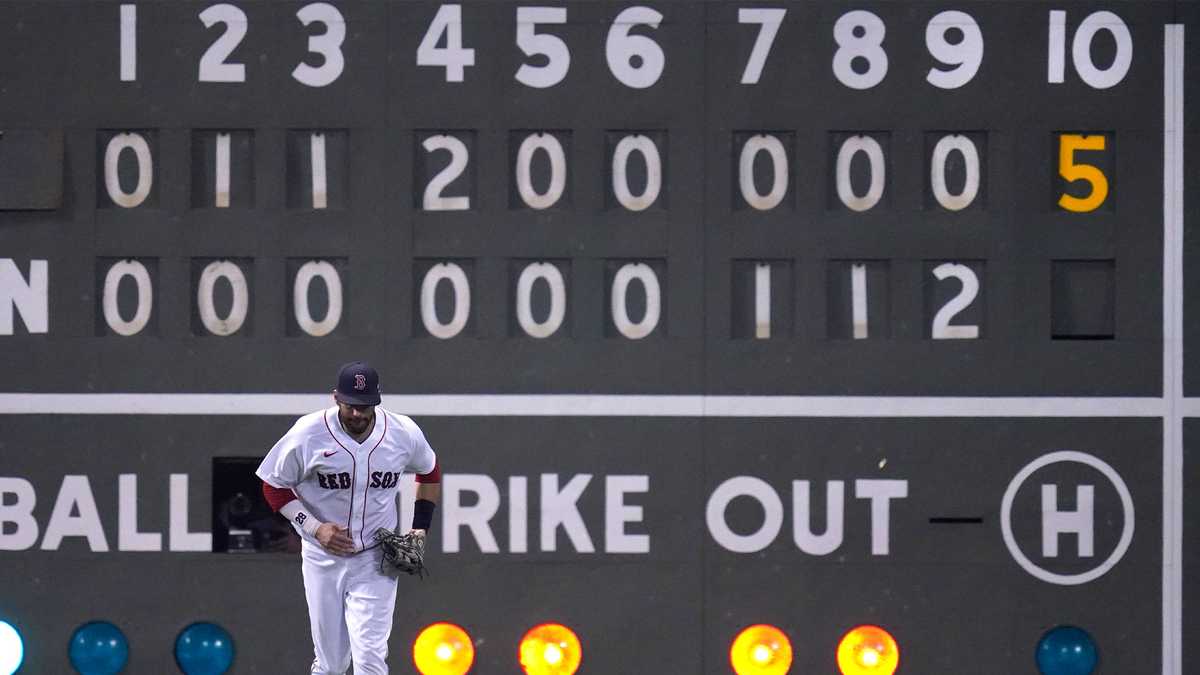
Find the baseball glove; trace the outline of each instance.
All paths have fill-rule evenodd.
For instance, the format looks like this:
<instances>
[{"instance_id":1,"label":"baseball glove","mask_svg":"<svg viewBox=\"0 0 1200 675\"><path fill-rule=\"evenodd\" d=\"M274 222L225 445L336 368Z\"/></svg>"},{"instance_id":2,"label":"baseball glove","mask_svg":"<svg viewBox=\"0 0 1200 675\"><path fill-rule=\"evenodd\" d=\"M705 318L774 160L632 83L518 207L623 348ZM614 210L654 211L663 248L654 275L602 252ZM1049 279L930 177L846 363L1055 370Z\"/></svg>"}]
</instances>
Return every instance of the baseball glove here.
<instances>
[{"instance_id":1,"label":"baseball glove","mask_svg":"<svg viewBox=\"0 0 1200 675\"><path fill-rule=\"evenodd\" d=\"M424 537L411 532L403 535L382 528L375 533L374 538L382 550L382 556L380 562L380 570L382 574L390 576L398 576L403 573L423 578L427 572L423 562L424 544Z\"/></svg>"}]
</instances>

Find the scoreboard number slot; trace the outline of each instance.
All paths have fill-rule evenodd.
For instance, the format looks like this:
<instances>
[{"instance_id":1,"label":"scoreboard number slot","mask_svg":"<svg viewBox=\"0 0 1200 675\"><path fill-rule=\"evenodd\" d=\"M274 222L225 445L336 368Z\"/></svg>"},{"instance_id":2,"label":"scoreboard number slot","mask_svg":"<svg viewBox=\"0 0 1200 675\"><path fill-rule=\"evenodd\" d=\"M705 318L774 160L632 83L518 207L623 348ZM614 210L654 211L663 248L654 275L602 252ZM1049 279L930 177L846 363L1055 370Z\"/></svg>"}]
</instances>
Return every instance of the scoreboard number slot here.
<instances>
[{"instance_id":1,"label":"scoreboard number slot","mask_svg":"<svg viewBox=\"0 0 1200 675\"><path fill-rule=\"evenodd\" d=\"M980 326L975 324L952 325L951 322L974 303L979 293L980 285L976 272L970 267L963 264L947 262L936 266L931 273L939 282L949 279L956 279L961 285L959 293L944 303L934 316L930 330L930 337L935 340L952 339L976 339L980 337Z\"/></svg>"},{"instance_id":2,"label":"scoreboard number slot","mask_svg":"<svg viewBox=\"0 0 1200 675\"><path fill-rule=\"evenodd\" d=\"M1108 140L1112 133L1083 133L1071 134L1058 134L1058 174L1064 182L1057 204L1064 210L1080 213L1095 211L1106 204L1109 193L1109 180L1103 168L1087 162L1094 161L1111 162L1110 156L1111 144Z\"/></svg>"},{"instance_id":3,"label":"scoreboard number slot","mask_svg":"<svg viewBox=\"0 0 1200 675\"><path fill-rule=\"evenodd\" d=\"M427 153L445 152L449 154L450 160L437 174L430 177L423 193L421 205L425 211L459 210L469 210L471 206L470 196L444 196L443 192L464 174L468 166L470 153L466 143L456 136L445 134L436 134L425 138L421 145Z\"/></svg>"}]
</instances>

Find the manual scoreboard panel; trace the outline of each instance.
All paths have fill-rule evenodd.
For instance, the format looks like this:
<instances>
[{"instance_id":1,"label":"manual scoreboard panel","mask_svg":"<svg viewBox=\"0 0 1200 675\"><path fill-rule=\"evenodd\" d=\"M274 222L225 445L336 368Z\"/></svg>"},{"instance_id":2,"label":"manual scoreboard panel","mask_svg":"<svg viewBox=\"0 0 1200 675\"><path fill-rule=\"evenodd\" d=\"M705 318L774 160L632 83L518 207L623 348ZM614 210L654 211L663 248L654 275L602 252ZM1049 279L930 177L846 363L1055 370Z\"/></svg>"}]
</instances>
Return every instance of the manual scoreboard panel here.
<instances>
[{"instance_id":1,"label":"manual scoreboard panel","mask_svg":"<svg viewBox=\"0 0 1200 675\"><path fill-rule=\"evenodd\" d=\"M99 554L93 539L45 545L63 475L89 471L105 529L117 530L117 493L107 487L133 470L166 505L175 475L191 475L192 529L207 529L214 457L260 456L289 422L276 408L238 410L249 418L180 407L153 419L22 409L19 394L307 394L327 390L330 371L348 358L368 358L384 373L385 395L461 395L465 408L414 416L445 450L447 491L435 594L423 594L445 616L506 641L497 609L448 579L534 590L497 592L495 602L530 620L572 617L586 632L585 672L727 672L727 643L744 624L772 621L792 632L797 672L832 672L831 643L857 620L896 627L907 672L1033 673L1032 649L1040 633L1062 622L1087 627L1104 654L1101 673L1178 673L1171 669L1179 431L1164 434L1195 394L1196 366L1168 356L1185 327L1185 343L1198 345L1189 285L1194 235L1177 275L1166 254L1182 237L1196 180L1177 167L1196 150L1195 115L1179 99L1198 53L1167 27L1198 25L1187 2L12 2L0 8L0 385L8 412L61 412L71 421L59 437L17 417L3 419L8 441L39 452L0 465L40 493L33 513L40 535L5 543L18 566L65 567L60 547ZM248 615L219 603L216 578L198 582L209 615L253 629ZM216 553L187 563L211 576L261 574ZM241 641L244 662L303 658L276 646ZM499 418L476 395L543 396ZM403 654L424 615L399 612L392 653ZM679 637L673 648L629 617L630 606ZM136 561L146 575L172 564L168 545ZM484 673L514 668L508 651L478 654ZM73 615L40 616L46 660L55 624L91 619ZM50 466L47 453L69 447L78 469ZM578 508L582 534L545 504ZM611 601L592 597L588 574L614 589ZM111 452L124 466L112 468L85 457Z\"/></svg>"}]
</instances>

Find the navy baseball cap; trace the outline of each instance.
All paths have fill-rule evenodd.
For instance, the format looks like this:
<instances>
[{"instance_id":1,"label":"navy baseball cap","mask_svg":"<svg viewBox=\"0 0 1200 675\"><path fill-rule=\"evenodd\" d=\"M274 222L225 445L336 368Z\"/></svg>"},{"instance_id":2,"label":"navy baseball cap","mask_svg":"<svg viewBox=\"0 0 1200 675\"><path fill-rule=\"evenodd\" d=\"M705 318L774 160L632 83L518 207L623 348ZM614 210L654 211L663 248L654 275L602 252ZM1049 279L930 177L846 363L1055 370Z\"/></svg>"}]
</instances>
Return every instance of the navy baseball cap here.
<instances>
[{"instance_id":1,"label":"navy baseball cap","mask_svg":"<svg viewBox=\"0 0 1200 675\"><path fill-rule=\"evenodd\" d=\"M335 397L337 401L351 405L379 405L381 401L379 378L377 371L368 363L364 361L355 361L343 365L339 371Z\"/></svg>"}]
</instances>

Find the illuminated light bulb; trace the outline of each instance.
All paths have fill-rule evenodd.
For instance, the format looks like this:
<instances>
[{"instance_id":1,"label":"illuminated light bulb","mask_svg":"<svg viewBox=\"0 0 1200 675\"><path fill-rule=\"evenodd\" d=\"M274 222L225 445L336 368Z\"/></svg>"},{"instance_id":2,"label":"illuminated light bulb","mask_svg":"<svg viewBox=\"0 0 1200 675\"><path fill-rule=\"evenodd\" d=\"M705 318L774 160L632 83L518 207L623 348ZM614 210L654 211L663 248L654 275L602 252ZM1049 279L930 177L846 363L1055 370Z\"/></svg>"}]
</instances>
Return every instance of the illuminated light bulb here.
<instances>
[{"instance_id":1,"label":"illuminated light bulb","mask_svg":"<svg viewBox=\"0 0 1200 675\"><path fill-rule=\"evenodd\" d=\"M576 634L569 628L560 624L549 623L536 626L528 631L522 639L519 648L519 663L527 675L573 675L579 668L582 658L582 647Z\"/></svg>"},{"instance_id":2,"label":"illuminated light bulb","mask_svg":"<svg viewBox=\"0 0 1200 675\"><path fill-rule=\"evenodd\" d=\"M18 631L12 625L5 621L0 621L0 675L13 675L21 666L24 659L24 652L23 641Z\"/></svg>"},{"instance_id":3,"label":"illuminated light bulb","mask_svg":"<svg viewBox=\"0 0 1200 675\"><path fill-rule=\"evenodd\" d=\"M473 665L474 655L474 647L469 634L462 628L452 623L440 622L428 626L419 634L413 645L413 660L416 667L422 675L465 675Z\"/></svg>"},{"instance_id":4,"label":"illuminated light bulb","mask_svg":"<svg viewBox=\"0 0 1200 675\"><path fill-rule=\"evenodd\" d=\"M789 671L793 657L790 639L777 627L764 624L756 624L746 628L737 635L730 648L730 663L736 675L784 675Z\"/></svg>"},{"instance_id":5,"label":"illuminated light bulb","mask_svg":"<svg viewBox=\"0 0 1200 675\"><path fill-rule=\"evenodd\" d=\"M885 629L871 625L863 625L854 628L845 634L837 647L837 664L842 675L893 675L899 664L899 648L893 637Z\"/></svg>"},{"instance_id":6,"label":"illuminated light bulb","mask_svg":"<svg viewBox=\"0 0 1200 675\"><path fill-rule=\"evenodd\" d=\"M1039 641L1036 652L1036 659L1039 671L1044 675L1092 675L1098 661L1098 653L1092 637L1084 630L1074 626L1058 626L1046 632Z\"/></svg>"}]
</instances>

